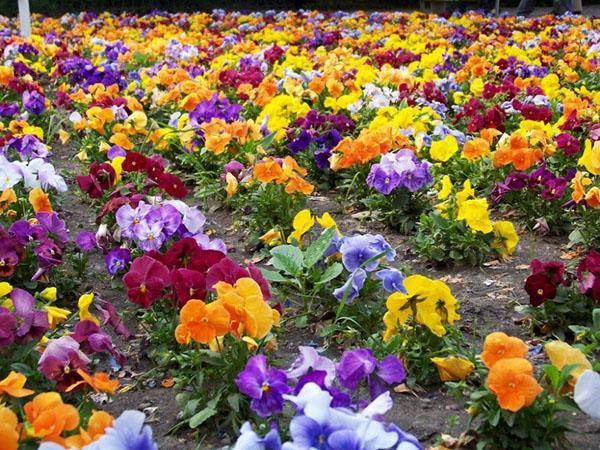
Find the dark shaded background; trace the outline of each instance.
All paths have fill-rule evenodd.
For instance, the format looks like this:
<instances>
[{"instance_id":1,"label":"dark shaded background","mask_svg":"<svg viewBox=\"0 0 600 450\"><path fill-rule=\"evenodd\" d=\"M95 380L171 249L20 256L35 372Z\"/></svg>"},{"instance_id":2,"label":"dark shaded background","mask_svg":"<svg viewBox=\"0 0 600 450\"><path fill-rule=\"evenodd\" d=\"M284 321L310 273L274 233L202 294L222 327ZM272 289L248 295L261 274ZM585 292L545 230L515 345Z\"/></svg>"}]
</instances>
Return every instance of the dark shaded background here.
<instances>
[{"instance_id":1,"label":"dark shaded background","mask_svg":"<svg viewBox=\"0 0 600 450\"><path fill-rule=\"evenodd\" d=\"M116 13L127 11L142 13L146 13L154 9L159 9L169 11L209 11L216 8L247 11L272 9L283 10L303 8L325 10L382 10L409 9L418 8L419 0L402 0L398 1L388 0L369 1L351 0L244 0L135 0L30 0L31 11L53 16L61 15L66 12L93 11L110 11ZM7 16L13 16L17 14L17 0L0 0L0 14ZM503 7L513 7L518 4L518 0L505 0L500 2ZM551 6L551 0L538 0L539 6Z\"/></svg>"}]
</instances>

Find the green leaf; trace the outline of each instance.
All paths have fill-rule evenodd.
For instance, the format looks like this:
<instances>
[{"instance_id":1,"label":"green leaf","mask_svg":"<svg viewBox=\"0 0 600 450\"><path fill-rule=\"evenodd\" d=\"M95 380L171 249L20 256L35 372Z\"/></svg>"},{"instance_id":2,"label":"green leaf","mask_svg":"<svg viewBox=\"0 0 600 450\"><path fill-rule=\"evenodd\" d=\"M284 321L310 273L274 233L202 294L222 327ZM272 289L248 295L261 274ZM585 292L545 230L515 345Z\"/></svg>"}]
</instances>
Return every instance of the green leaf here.
<instances>
[{"instance_id":1,"label":"green leaf","mask_svg":"<svg viewBox=\"0 0 600 450\"><path fill-rule=\"evenodd\" d=\"M552 365L546 365L542 368L544 369L545 373L549 380L554 390L556 390L558 387L560 383L560 373L558 369L554 366Z\"/></svg>"},{"instance_id":2,"label":"green leaf","mask_svg":"<svg viewBox=\"0 0 600 450\"><path fill-rule=\"evenodd\" d=\"M272 257L269 261L270 264L277 269L285 272L296 277L301 273L303 264L303 255L300 249L291 245L282 245L272 249L271 252Z\"/></svg>"},{"instance_id":3,"label":"green leaf","mask_svg":"<svg viewBox=\"0 0 600 450\"><path fill-rule=\"evenodd\" d=\"M190 428L194 429L201 425L207 420L217 414L217 409L216 407L221 397L222 393L220 391L212 400L207 403L205 408L200 411L190 418L189 423Z\"/></svg>"},{"instance_id":4,"label":"green leaf","mask_svg":"<svg viewBox=\"0 0 600 450\"><path fill-rule=\"evenodd\" d=\"M277 133L273 132L265 137L261 140L257 142L257 146L259 145L266 149L268 147L272 144L275 138Z\"/></svg>"},{"instance_id":5,"label":"green leaf","mask_svg":"<svg viewBox=\"0 0 600 450\"><path fill-rule=\"evenodd\" d=\"M309 268L314 266L322 257L325 252L329 246L336 232L336 228L332 227L323 232L304 252L304 267Z\"/></svg>"},{"instance_id":6,"label":"green leaf","mask_svg":"<svg viewBox=\"0 0 600 450\"><path fill-rule=\"evenodd\" d=\"M278 272L269 270L262 268L261 267L261 271L265 279L266 279L271 282L285 282L289 280L286 278Z\"/></svg>"},{"instance_id":7,"label":"green leaf","mask_svg":"<svg viewBox=\"0 0 600 450\"><path fill-rule=\"evenodd\" d=\"M595 308L597 309L594 309L592 314L593 320L593 324L594 330L600 331L600 308Z\"/></svg>"},{"instance_id":8,"label":"green leaf","mask_svg":"<svg viewBox=\"0 0 600 450\"><path fill-rule=\"evenodd\" d=\"M240 410L240 401L241 397L240 394L235 393L231 393L227 398L227 402L231 408L234 412L239 412Z\"/></svg>"},{"instance_id":9,"label":"green leaf","mask_svg":"<svg viewBox=\"0 0 600 450\"><path fill-rule=\"evenodd\" d=\"M300 315L302 316L298 316L295 320L294 323L297 328L302 328L306 327L308 320L308 316L306 315Z\"/></svg>"},{"instance_id":10,"label":"green leaf","mask_svg":"<svg viewBox=\"0 0 600 450\"><path fill-rule=\"evenodd\" d=\"M316 285L320 285L328 282L338 277L342 273L343 269L343 265L337 262L332 265L325 271L317 282L315 282Z\"/></svg>"},{"instance_id":11,"label":"green leaf","mask_svg":"<svg viewBox=\"0 0 600 450\"><path fill-rule=\"evenodd\" d=\"M502 411L503 410L499 409L495 412L497 413L489 420L490 425L494 426L495 427L497 426L500 420Z\"/></svg>"}]
</instances>

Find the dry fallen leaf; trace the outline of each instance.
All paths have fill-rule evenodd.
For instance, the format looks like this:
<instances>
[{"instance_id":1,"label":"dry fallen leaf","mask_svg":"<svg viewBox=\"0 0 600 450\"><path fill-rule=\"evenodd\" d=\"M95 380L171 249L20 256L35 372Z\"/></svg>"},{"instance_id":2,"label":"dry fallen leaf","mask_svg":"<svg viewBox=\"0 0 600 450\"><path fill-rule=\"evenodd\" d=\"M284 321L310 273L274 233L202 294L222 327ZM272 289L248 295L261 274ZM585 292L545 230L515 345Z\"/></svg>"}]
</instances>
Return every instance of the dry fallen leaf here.
<instances>
[{"instance_id":1,"label":"dry fallen leaf","mask_svg":"<svg viewBox=\"0 0 600 450\"><path fill-rule=\"evenodd\" d=\"M580 252L581 251L576 250L573 250L569 251L561 252L560 259L567 260L572 260L578 256L579 256Z\"/></svg>"},{"instance_id":2,"label":"dry fallen leaf","mask_svg":"<svg viewBox=\"0 0 600 450\"><path fill-rule=\"evenodd\" d=\"M515 269L520 270L527 270L531 267L527 264L520 264L515 267Z\"/></svg>"},{"instance_id":3,"label":"dry fallen leaf","mask_svg":"<svg viewBox=\"0 0 600 450\"><path fill-rule=\"evenodd\" d=\"M173 387L175 383L174 378L170 377L165 379L164 378L161 382L161 385L165 388L169 388Z\"/></svg>"},{"instance_id":4,"label":"dry fallen leaf","mask_svg":"<svg viewBox=\"0 0 600 450\"><path fill-rule=\"evenodd\" d=\"M498 260L494 260L487 262L483 263L483 266L488 267L492 267L500 265L500 261Z\"/></svg>"},{"instance_id":5,"label":"dry fallen leaf","mask_svg":"<svg viewBox=\"0 0 600 450\"><path fill-rule=\"evenodd\" d=\"M464 282L464 278L460 275L455 276L449 275L443 276L440 280L448 284L461 284Z\"/></svg>"}]
</instances>

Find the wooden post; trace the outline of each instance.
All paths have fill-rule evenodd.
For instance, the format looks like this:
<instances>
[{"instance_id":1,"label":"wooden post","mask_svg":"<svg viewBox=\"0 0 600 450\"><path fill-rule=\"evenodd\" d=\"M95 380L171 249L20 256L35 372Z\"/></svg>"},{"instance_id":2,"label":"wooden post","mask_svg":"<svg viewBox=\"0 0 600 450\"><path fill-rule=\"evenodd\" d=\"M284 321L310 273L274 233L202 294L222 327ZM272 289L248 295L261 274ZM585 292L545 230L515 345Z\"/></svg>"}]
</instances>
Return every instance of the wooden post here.
<instances>
[{"instance_id":1,"label":"wooden post","mask_svg":"<svg viewBox=\"0 0 600 450\"><path fill-rule=\"evenodd\" d=\"M23 37L28 38L31 36L31 22L29 4L29 0L18 0L19 18L20 20L21 34Z\"/></svg>"}]
</instances>

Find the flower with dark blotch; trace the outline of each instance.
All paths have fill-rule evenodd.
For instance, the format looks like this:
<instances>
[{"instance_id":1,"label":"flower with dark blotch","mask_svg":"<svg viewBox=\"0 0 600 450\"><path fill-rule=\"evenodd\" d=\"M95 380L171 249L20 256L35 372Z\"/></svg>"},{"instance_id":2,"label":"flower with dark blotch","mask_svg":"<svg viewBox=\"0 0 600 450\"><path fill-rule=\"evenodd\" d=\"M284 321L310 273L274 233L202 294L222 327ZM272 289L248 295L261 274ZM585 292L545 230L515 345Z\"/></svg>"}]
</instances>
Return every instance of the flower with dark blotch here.
<instances>
[{"instance_id":1,"label":"flower with dark blotch","mask_svg":"<svg viewBox=\"0 0 600 450\"><path fill-rule=\"evenodd\" d=\"M16 319L10 310L4 307L0 307L0 349L1 349L10 345L14 342L17 325Z\"/></svg>"},{"instance_id":2,"label":"flower with dark blotch","mask_svg":"<svg viewBox=\"0 0 600 450\"><path fill-rule=\"evenodd\" d=\"M14 272L16 267L19 263L20 259L17 248L14 241L10 238L6 237L2 237L0 240L0 277L7 277L11 276Z\"/></svg>"},{"instance_id":3,"label":"flower with dark blotch","mask_svg":"<svg viewBox=\"0 0 600 450\"><path fill-rule=\"evenodd\" d=\"M131 258L131 254L130 250L126 248L119 247L113 249L109 251L105 257L105 264L108 272L112 277L118 273L126 270L130 262Z\"/></svg>"},{"instance_id":4,"label":"flower with dark blotch","mask_svg":"<svg viewBox=\"0 0 600 450\"><path fill-rule=\"evenodd\" d=\"M88 353L95 353L104 352L113 356L122 367L125 362L125 358L123 354L117 350L109 335L104 332L97 324L89 320L83 320L76 325L71 336L76 341L80 344L82 350Z\"/></svg>"},{"instance_id":5,"label":"flower with dark blotch","mask_svg":"<svg viewBox=\"0 0 600 450\"><path fill-rule=\"evenodd\" d=\"M33 241L43 241L47 236L46 232L40 224L32 224L28 221L23 219L22 220L18 220L12 223L8 230L9 234L14 237L17 242L22 245L27 245Z\"/></svg>"},{"instance_id":6,"label":"flower with dark blotch","mask_svg":"<svg viewBox=\"0 0 600 450\"><path fill-rule=\"evenodd\" d=\"M64 246L69 240L69 235L64 221L54 212L40 212L35 215L38 222L52 239L62 246Z\"/></svg>"},{"instance_id":7,"label":"flower with dark blotch","mask_svg":"<svg viewBox=\"0 0 600 450\"><path fill-rule=\"evenodd\" d=\"M249 359L244 370L240 372L236 380L236 383L241 392L252 398L251 407L259 416L263 417L282 412L284 400L283 395L289 393L291 389L288 385L286 373L280 369L268 367L267 358L263 355L255 355Z\"/></svg>"},{"instance_id":8,"label":"flower with dark blotch","mask_svg":"<svg viewBox=\"0 0 600 450\"><path fill-rule=\"evenodd\" d=\"M31 113L37 115L41 114L45 108L45 96L36 91L25 91L22 96L23 105L26 110Z\"/></svg>"},{"instance_id":9,"label":"flower with dark blotch","mask_svg":"<svg viewBox=\"0 0 600 450\"><path fill-rule=\"evenodd\" d=\"M530 297L530 302L532 306L539 306L547 300L555 297L557 292L556 286L546 275L539 273L528 277L525 283L525 289Z\"/></svg>"},{"instance_id":10,"label":"flower with dark blotch","mask_svg":"<svg viewBox=\"0 0 600 450\"><path fill-rule=\"evenodd\" d=\"M16 336L20 342L26 342L32 339L39 339L49 328L48 315L46 311L42 311L34 308L35 304L35 300L31 294L24 290L19 288L13 288L10 295L14 308L14 312L18 319L18 327L16 331Z\"/></svg>"},{"instance_id":11,"label":"flower with dark blotch","mask_svg":"<svg viewBox=\"0 0 600 450\"><path fill-rule=\"evenodd\" d=\"M385 195L389 195L400 183L400 175L394 171L383 168L380 164L375 164L371 169L367 178L367 185L372 188Z\"/></svg>"},{"instance_id":12,"label":"flower with dark blotch","mask_svg":"<svg viewBox=\"0 0 600 450\"><path fill-rule=\"evenodd\" d=\"M97 198L101 197L105 190L109 189L114 184L116 177L116 173L113 167L108 163L102 163L100 164L95 162L90 165L89 174L84 176L77 176L77 181L81 190L86 193L92 198Z\"/></svg>"},{"instance_id":13,"label":"flower with dark blotch","mask_svg":"<svg viewBox=\"0 0 600 450\"><path fill-rule=\"evenodd\" d=\"M64 391L70 386L78 382L81 378L76 369L81 369L87 371L87 367L90 362L89 358L80 350L80 345L76 340L69 336L63 336L57 339L51 339L48 343L38 362L38 370L47 378L57 382L57 388Z\"/></svg>"},{"instance_id":14,"label":"flower with dark blotch","mask_svg":"<svg viewBox=\"0 0 600 450\"><path fill-rule=\"evenodd\" d=\"M165 288L169 286L171 282L168 269L164 264L148 256L143 256L135 259L128 273L123 277L123 281L126 287L128 297L131 301L140 305L145 308L149 308L162 294Z\"/></svg>"},{"instance_id":15,"label":"flower with dark blotch","mask_svg":"<svg viewBox=\"0 0 600 450\"><path fill-rule=\"evenodd\" d=\"M55 242L50 239L47 239L34 248L34 253L36 254L40 268L47 269L53 266L57 265L62 264L62 250Z\"/></svg>"},{"instance_id":16,"label":"flower with dark blotch","mask_svg":"<svg viewBox=\"0 0 600 450\"><path fill-rule=\"evenodd\" d=\"M187 301L191 299L204 300L206 296L206 277L203 273L196 271L183 268L179 268L172 271L171 275L173 288L176 294L179 306L181 307L186 304Z\"/></svg>"}]
</instances>

